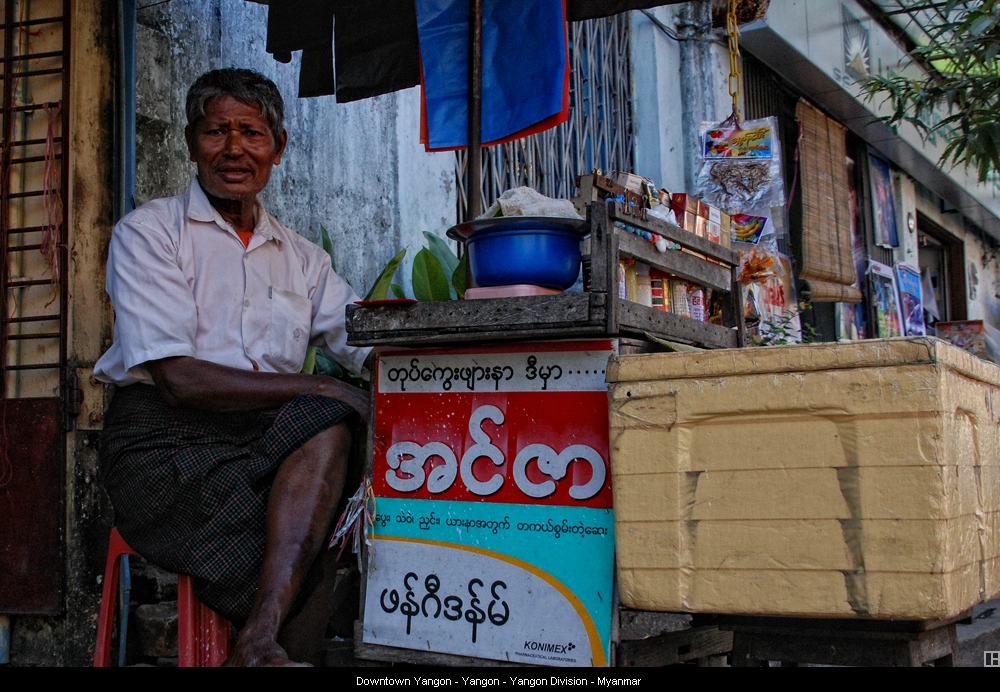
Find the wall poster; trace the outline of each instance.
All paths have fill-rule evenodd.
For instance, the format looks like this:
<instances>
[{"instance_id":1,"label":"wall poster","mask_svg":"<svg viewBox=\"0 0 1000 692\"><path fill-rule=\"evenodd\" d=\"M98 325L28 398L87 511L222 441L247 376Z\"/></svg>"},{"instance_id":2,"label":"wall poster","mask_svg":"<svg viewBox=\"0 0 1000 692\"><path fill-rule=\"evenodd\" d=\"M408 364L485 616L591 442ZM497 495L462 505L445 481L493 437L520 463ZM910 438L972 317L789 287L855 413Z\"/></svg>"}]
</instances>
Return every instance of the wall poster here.
<instances>
[{"instance_id":1,"label":"wall poster","mask_svg":"<svg viewBox=\"0 0 1000 692\"><path fill-rule=\"evenodd\" d=\"M874 239L876 244L883 247L894 248L899 246L891 169L888 163L872 155L869 155L869 165L874 226Z\"/></svg>"},{"instance_id":2,"label":"wall poster","mask_svg":"<svg viewBox=\"0 0 1000 692\"><path fill-rule=\"evenodd\" d=\"M872 301L876 307L878 338L889 338L903 335L903 324L899 307L899 301L895 278L892 268L884 264L871 260L869 264L868 275L870 280Z\"/></svg>"},{"instance_id":3,"label":"wall poster","mask_svg":"<svg viewBox=\"0 0 1000 692\"><path fill-rule=\"evenodd\" d=\"M919 268L907 263L899 262L896 266L897 280L904 331L906 336L924 336L926 332L922 294L921 275Z\"/></svg>"},{"instance_id":4,"label":"wall poster","mask_svg":"<svg viewBox=\"0 0 1000 692\"><path fill-rule=\"evenodd\" d=\"M614 344L608 339L394 352L380 355L377 372L373 483L375 514L365 605L363 641L367 643L530 664L569 666L606 666L609 662L614 554L614 521L609 452L605 369Z\"/></svg>"}]
</instances>

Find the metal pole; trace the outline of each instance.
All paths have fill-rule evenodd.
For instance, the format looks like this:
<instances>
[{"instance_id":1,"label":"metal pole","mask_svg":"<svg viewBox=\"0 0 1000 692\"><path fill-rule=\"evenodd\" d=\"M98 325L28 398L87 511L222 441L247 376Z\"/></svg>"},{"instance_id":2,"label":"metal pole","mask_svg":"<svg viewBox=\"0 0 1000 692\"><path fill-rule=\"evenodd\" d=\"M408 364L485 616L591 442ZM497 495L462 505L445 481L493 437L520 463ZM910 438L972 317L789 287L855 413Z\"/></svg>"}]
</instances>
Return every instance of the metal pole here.
<instances>
[{"instance_id":1,"label":"metal pole","mask_svg":"<svg viewBox=\"0 0 1000 692\"><path fill-rule=\"evenodd\" d=\"M481 171L482 61L482 0L469 0L469 22L470 26L469 57L468 145L467 187L468 193L468 209L467 218L471 220L477 218L482 212Z\"/></svg>"},{"instance_id":2,"label":"metal pole","mask_svg":"<svg viewBox=\"0 0 1000 692\"><path fill-rule=\"evenodd\" d=\"M687 3L682 6L678 24L678 33L685 39L679 43L681 100L686 105L682 110L682 127L685 156L685 189L690 192L698 190L699 147L698 136L702 121L710 121L717 117L714 98L711 45L704 40L711 31L711 3Z\"/></svg>"}]
</instances>

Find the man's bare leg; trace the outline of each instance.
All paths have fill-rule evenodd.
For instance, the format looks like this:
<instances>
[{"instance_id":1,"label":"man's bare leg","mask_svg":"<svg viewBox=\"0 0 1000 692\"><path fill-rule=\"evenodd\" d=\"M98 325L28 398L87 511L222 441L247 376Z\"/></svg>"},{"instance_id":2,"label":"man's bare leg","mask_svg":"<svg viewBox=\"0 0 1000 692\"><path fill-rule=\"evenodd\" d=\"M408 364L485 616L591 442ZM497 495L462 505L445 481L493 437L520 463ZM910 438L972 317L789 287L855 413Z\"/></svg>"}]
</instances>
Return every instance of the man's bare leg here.
<instances>
[{"instance_id":1,"label":"man's bare leg","mask_svg":"<svg viewBox=\"0 0 1000 692\"><path fill-rule=\"evenodd\" d=\"M287 619L278 636L278 642L286 651L289 658L293 661L317 664L322 653L322 646L330 618L336 583L337 551L323 548L313 563L312 569L321 572L321 578L308 595L299 611Z\"/></svg>"},{"instance_id":2,"label":"man's bare leg","mask_svg":"<svg viewBox=\"0 0 1000 692\"><path fill-rule=\"evenodd\" d=\"M322 644L323 630L315 634L317 627L287 623L290 637L284 637L285 621L311 567L322 549L343 490L352 438L348 425L342 422L318 434L285 460L277 472L270 494L267 515L267 535L264 559L254 603L245 627L240 631L227 663L233 666L276 666L293 664L288 654L278 642L280 637L299 658L312 646L314 654ZM328 595L313 593L306 607L330 602ZM333 585L332 565L317 590ZM310 645L301 641L303 637L312 637L316 640Z\"/></svg>"}]
</instances>

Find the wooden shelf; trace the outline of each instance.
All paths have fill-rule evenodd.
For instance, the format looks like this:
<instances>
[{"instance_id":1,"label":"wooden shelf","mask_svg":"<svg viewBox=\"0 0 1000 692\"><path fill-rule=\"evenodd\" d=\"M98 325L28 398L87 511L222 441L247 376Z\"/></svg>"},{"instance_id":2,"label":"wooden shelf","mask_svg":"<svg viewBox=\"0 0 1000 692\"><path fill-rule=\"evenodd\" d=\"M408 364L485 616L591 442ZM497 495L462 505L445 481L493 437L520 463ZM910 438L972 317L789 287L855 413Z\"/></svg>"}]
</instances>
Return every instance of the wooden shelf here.
<instances>
[{"instance_id":1,"label":"wooden shelf","mask_svg":"<svg viewBox=\"0 0 1000 692\"><path fill-rule=\"evenodd\" d=\"M653 337L711 348L732 348L744 344L741 296L734 279L738 257L735 252L663 221L632 216L619 206L595 202L588 211L591 230L591 293L367 306L353 305L347 307L348 344L355 345L390 345L407 346L498 341L607 337ZM661 270L727 295L724 312L725 326L709 324L623 300L617 296L618 255L628 255ZM616 220L646 231L656 233L685 248L716 260L718 264L679 250L657 251L652 244L613 225Z\"/></svg>"},{"instance_id":2,"label":"wooden shelf","mask_svg":"<svg viewBox=\"0 0 1000 692\"><path fill-rule=\"evenodd\" d=\"M669 269L670 273L708 288L728 293L731 289L732 271L730 266L712 264L703 259L679 250L671 250L661 253L651 244L639 237L623 233L619 237L619 254L629 256L657 268Z\"/></svg>"}]
</instances>

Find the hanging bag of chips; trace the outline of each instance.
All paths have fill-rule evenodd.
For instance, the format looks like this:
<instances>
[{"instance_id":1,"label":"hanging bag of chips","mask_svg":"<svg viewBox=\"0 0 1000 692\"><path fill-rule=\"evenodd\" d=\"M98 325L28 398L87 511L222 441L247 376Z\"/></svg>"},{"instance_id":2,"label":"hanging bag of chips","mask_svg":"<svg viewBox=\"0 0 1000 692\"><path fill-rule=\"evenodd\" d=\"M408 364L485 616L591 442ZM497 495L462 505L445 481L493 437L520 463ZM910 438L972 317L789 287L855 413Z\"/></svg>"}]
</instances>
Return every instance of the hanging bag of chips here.
<instances>
[{"instance_id":1,"label":"hanging bag of chips","mask_svg":"<svg viewBox=\"0 0 1000 692\"><path fill-rule=\"evenodd\" d=\"M719 125L706 125L701 132L701 153L703 164L699 177L699 186L702 199L729 214L745 214L751 210L784 205L784 189L781 171L780 150L776 118L770 118L748 121L741 125L732 118Z\"/></svg>"}]
</instances>

